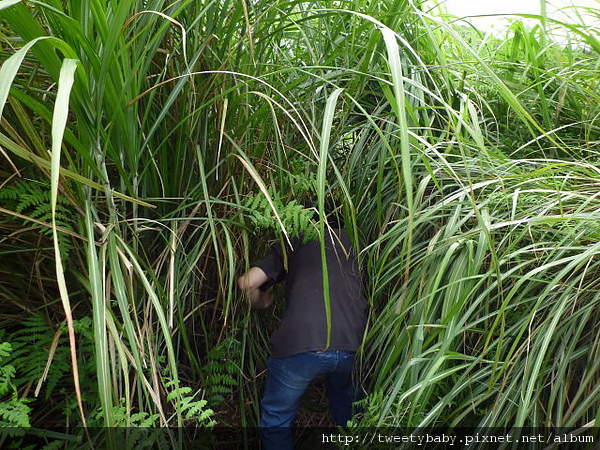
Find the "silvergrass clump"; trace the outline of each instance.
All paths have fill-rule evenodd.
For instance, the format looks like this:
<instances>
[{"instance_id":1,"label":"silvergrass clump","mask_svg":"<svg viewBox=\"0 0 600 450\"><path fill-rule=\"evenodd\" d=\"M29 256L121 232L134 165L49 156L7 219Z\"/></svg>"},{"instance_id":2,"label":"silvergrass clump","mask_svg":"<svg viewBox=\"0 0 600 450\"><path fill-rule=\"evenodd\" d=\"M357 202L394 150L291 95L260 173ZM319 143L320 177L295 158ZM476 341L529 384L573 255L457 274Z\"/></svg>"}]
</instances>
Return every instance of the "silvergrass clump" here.
<instances>
[{"instance_id":1,"label":"silvergrass clump","mask_svg":"<svg viewBox=\"0 0 600 450\"><path fill-rule=\"evenodd\" d=\"M11 2L1 4L0 139L2 188L24 177L49 187L49 221L5 201L1 205L0 265L3 325L15 327L15 317L41 310L50 324L66 320L75 381L80 360L74 327L79 317L92 316L97 401L79 396L82 423L88 410L98 410L102 424L114 425L142 411L161 425L182 425L191 411L188 394L205 385L207 355L221 343L235 338L239 372L225 403L239 425L256 425L261 376L270 324L252 315L235 290L235 277L262 251L273 234L253 234L253 219L285 236L308 225L298 206L304 191L315 192L317 212L322 216L326 193L335 191L353 244L359 250L372 314L361 355L361 377L369 394L360 425L411 426L575 426L594 423L599 402L596 323L598 316L598 112L598 31L539 17L541 26L527 29L517 21L501 40L436 18L418 2L391 1L330 2L140 1L65 0L45 3ZM568 30L573 37L567 46L552 41L552 30ZM70 205L72 230L61 226L61 203ZM39 247L40 236L50 230L53 243ZM70 245L68 263L59 258L66 242Z\"/></svg>"}]
</instances>

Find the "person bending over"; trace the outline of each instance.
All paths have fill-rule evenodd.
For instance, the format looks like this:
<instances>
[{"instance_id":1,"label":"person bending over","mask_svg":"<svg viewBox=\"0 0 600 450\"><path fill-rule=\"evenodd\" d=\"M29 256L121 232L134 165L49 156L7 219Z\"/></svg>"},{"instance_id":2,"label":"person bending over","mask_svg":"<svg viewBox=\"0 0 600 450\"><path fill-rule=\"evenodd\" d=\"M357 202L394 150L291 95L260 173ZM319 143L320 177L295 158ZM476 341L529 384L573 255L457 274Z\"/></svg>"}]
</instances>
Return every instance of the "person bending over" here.
<instances>
[{"instance_id":1,"label":"person bending over","mask_svg":"<svg viewBox=\"0 0 600 450\"><path fill-rule=\"evenodd\" d=\"M327 346L328 330L322 269L321 246L319 241L312 240L303 244L300 240L292 241L293 248L282 249L280 245L273 246L271 252L253 266L238 279L238 286L248 296L252 309L267 309L273 302L272 286L285 280L285 295L286 307L280 326L270 338L272 352L267 364L267 376L261 404L260 434L264 449L293 449L291 425L299 409L301 396L314 379L321 374L326 374L329 408L337 425L344 426L352 416L352 404L358 397L352 378L355 353L361 345L366 324L367 308L361 284L361 278L356 257L348 236L338 221L330 221L325 231L325 248L331 318L330 342Z\"/></svg>"}]
</instances>

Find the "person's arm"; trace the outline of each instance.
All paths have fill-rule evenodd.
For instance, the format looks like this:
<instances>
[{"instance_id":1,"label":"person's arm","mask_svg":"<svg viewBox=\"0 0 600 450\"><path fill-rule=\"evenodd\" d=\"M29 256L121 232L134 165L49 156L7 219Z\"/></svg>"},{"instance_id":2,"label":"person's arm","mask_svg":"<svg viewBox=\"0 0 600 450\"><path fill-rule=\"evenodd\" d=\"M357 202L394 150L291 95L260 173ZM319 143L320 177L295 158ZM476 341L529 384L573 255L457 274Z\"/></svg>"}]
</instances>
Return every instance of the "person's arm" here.
<instances>
[{"instance_id":1,"label":"person's arm","mask_svg":"<svg viewBox=\"0 0 600 450\"><path fill-rule=\"evenodd\" d=\"M238 278L238 286L250 301L250 304L253 309L265 309L269 307L273 301L272 286L265 290L259 289L271 279L266 274L260 267L251 267L245 274Z\"/></svg>"}]
</instances>

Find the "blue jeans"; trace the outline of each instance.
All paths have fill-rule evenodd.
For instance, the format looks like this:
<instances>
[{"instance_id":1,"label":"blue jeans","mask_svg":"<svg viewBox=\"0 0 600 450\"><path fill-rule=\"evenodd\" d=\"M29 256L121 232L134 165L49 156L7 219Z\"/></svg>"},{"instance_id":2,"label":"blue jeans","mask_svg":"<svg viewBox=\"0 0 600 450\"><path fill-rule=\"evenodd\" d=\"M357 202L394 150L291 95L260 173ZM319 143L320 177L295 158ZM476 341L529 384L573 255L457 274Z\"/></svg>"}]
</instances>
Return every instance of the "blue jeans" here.
<instances>
[{"instance_id":1,"label":"blue jeans","mask_svg":"<svg viewBox=\"0 0 600 450\"><path fill-rule=\"evenodd\" d=\"M269 358L267 365L268 369L265 388L261 404L262 408L260 427L260 433L263 449L293 450L292 423L298 411L301 397L304 392L316 377L322 374L327 374L327 390L329 401L329 407L334 419L339 426L345 426L352 416L352 404L357 398L352 379L355 352L335 351L303 353L284 358Z\"/></svg>"}]
</instances>

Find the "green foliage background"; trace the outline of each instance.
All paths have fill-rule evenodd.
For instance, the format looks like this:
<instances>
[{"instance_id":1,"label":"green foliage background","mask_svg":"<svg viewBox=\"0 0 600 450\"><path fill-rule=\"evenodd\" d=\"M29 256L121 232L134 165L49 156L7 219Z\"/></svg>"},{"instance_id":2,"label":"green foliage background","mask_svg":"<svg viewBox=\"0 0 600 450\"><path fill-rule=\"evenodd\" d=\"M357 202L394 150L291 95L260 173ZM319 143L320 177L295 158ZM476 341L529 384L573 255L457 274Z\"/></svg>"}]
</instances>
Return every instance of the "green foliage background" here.
<instances>
[{"instance_id":1,"label":"green foliage background","mask_svg":"<svg viewBox=\"0 0 600 450\"><path fill-rule=\"evenodd\" d=\"M277 239L323 234L324 223L314 220L315 210L323 217L325 196L337 198L364 270L371 317L360 356L361 379L368 396L356 424L386 426L579 426L596 422L600 397L598 350L600 219L598 29L542 17L534 27L516 20L503 36L486 35L433 14L425 5L404 0L312 2L118 0L49 0L45 2L0 2L0 254L2 345L0 418L11 423L131 425L256 425L268 334L276 325L276 317L251 313L235 287L235 279ZM71 357L77 360L79 395L73 380ZM569 34L568 42L554 40L561 32ZM586 11L600 19L599 9Z\"/></svg>"}]
</instances>

